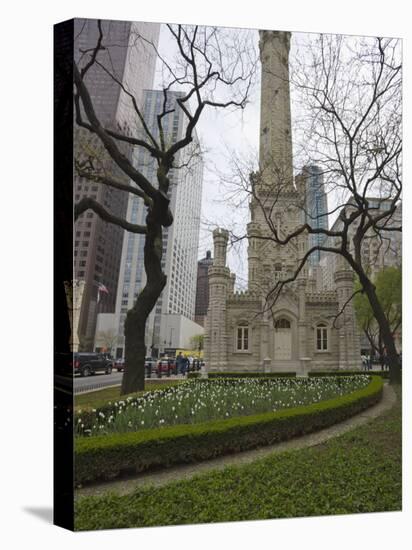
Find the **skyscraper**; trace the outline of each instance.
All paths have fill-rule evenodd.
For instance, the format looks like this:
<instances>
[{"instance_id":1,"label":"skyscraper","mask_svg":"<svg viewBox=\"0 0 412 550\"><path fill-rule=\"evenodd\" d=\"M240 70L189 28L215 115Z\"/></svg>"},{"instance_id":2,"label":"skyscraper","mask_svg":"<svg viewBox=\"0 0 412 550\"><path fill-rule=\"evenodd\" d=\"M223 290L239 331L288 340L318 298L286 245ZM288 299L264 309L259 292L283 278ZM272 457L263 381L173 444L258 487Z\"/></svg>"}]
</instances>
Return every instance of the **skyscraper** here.
<instances>
[{"instance_id":1,"label":"skyscraper","mask_svg":"<svg viewBox=\"0 0 412 550\"><path fill-rule=\"evenodd\" d=\"M305 222L313 228L317 228L328 229L327 203L327 199L324 187L324 183L323 174L321 168L315 165L309 165L304 167L300 176L304 178L306 195L305 206ZM308 238L309 249L315 246L322 246L326 236L322 234L310 234ZM308 260L309 264L314 267L318 265L321 257L321 252L317 250L310 255Z\"/></svg>"},{"instance_id":2,"label":"skyscraper","mask_svg":"<svg viewBox=\"0 0 412 550\"><path fill-rule=\"evenodd\" d=\"M85 80L97 116L104 126L127 135L135 135L139 130L138 119L126 90L133 94L139 106L142 102L143 89L152 86L155 72L156 54L150 42L157 46L160 28L159 24L118 21L101 21L104 49L98 52L97 61L86 73ZM87 349L92 347L97 313L114 311L123 237L123 228L105 222L89 209L79 217L74 227L74 271L76 279L85 282L79 322L79 335L81 344ZM92 158L96 168L127 184L127 178L107 154L97 136L82 128L76 127L74 139L75 160ZM74 182L75 203L88 196L96 200L115 216L124 217L127 209L128 195L123 192L78 176L75 171ZM97 20L76 18L74 27L75 37L74 58L79 67L84 67L99 40L99 29ZM103 284L110 292L98 299L98 284ZM121 147L124 154L131 158L132 148L124 143ZM120 81L121 87L110 75Z\"/></svg>"},{"instance_id":3,"label":"skyscraper","mask_svg":"<svg viewBox=\"0 0 412 550\"><path fill-rule=\"evenodd\" d=\"M197 278L196 298L195 313L195 322L203 326L207 312L209 301L209 276L208 274L209 266L213 265L213 261L210 249L206 253L206 257L198 261Z\"/></svg>"},{"instance_id":4,"label":"skyscraper","mask_svg":"<svg viewBox=\"0 0 412 550\"><path fill-rule=\"evenodd\" d=\"M163 256L162 267L167 276L167 284L150 316L146 325L146 345L149 351L155 354L167 347L181 347L181 322L183 318L184 330L195 334L199 332L194 324L195 308L196 278L202 189L203 163L200 156L196 155L188 162L194 151L200 149L196 135L191 147L186 147L176 155L175 165L181 167L170 171L169 175L171 184L169 189L170 207L174 217L173 225L163 229ZM96 345L98 345L99 333L112 329L117 333L116 354L120 358L124 353L124 323L128 309L132 308L138 294L145 285L146 279L143 260L145 236L125 232L123 243L115 312L115 316L99 316L96 338ZM176 102L184 93L168 91L169 112L163 119L163 127L167 140L176 141L182 138L185 134L187 118ZM149 129L156 138L158 134L157 115L162 111L164 98L163 90L144 90L144 118ZM136 156L136 167L153 185L157 186L155 161L146 150L141 149ZM127 211L127 220L132 223L144 224L146 209L141 198L130 195Z\"/></svg>"}]
</instances>

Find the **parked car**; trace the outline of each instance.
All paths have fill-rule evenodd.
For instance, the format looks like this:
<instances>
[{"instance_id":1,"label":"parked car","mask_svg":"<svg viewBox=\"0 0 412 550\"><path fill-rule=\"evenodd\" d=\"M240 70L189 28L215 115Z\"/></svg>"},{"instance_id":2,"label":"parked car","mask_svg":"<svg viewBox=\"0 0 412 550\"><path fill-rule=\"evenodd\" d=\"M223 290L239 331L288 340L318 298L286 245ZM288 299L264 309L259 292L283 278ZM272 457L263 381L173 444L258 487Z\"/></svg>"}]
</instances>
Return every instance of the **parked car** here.
<instances>
[{"instance_id":1,"label":"parked car","mask_svg":"<svg viewBox=\"0 0 412 550\"><path fill-rule=\"evenodd\" d=\"M114 368L119 372L123 371L125 367L125 362L124 358L117 358L114 364Z\"/></svg>"},{"instance_id":2,"label":"parked car","mask_svg":"<svg viewBox=\"0 0 412 550\"><path fill-rule=\"evenodd\" d=\"M157 376L160 378L162 375L169 376L172 374L177 374L177 370L176 361L175 359L167 358L163 358L158 361L156 369Z\"/></svg>"},{"instance_id":3,"label":"parked car","mask_svg":"<svg viewBox=\"0 0 412 550\"><path fill-rule=\"evenodd\" d=\"M74 374L79 374L82 376L87 376L95 374L97 372L103 372L106 374L111 374L113 366L113 359L107 354L93 352L87 353L77 352L73 354L73 364Z\"/></svg>"}]
</instances>

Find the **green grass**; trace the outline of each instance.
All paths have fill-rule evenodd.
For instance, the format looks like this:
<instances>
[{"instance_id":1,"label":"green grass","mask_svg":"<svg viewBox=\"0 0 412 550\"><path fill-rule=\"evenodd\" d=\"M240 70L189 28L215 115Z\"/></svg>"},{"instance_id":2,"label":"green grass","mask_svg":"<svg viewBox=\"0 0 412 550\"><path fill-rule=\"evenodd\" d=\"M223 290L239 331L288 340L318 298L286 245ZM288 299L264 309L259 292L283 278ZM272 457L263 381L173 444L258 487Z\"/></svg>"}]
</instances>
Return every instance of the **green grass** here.
<instances>
[{"instance_id":1,"label":"green grass","mask_svg":"<svg viewBox=\"0 0 412 550\"><path fill-rule=\"evenodd\" d=\"M375 420L328 442L311 448L279 454L244 466L228 467L222 471L197 476L191 480L174 482L162 487L142 488L130 495L118 496L111 494L106 496L81 498L76 504L75 526L77 530L84 530L233 521L335 514L401 510L402 502L401 453L401 418L400 393L398 389L398 402L391 410Z\"/></svg>"},{"instance_id":2,"label":"green grass","mask_svg":"<svg viewBox=\"0 0 412 550\"><path fill-rule=\"evenodd\" d=\"M86 409L84 410L103 407L109 403L120 399L120 386L107 388L100 390L86 393L75 396L75 410L82 409L80 410ZM182 383L185 380L168 380L163 382L154 379L154 380L145 380L145 391L155 390L177 385ZM137 392L122 396L122 400L125 397L140 397L145 392Z\"/></svg>"}]
</instances>

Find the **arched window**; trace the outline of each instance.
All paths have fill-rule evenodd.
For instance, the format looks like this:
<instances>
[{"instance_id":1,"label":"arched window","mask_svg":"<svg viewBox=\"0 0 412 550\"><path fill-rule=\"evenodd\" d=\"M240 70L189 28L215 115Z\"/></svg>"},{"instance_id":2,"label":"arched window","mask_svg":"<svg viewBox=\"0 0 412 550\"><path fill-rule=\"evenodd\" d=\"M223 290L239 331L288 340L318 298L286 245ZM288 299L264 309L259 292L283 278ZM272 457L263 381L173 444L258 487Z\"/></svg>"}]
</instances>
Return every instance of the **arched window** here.
<instances>
[{"instance_id":1,"label":"arched window","mask_svg":"<svg viewBox=\"0 0 412 550\"><path fill-rule=\"evenodd\" d=\"M282 271L282 264L280 263L276 263L275 266L275 271L277 272Z\"/></svg>"},{"instance_id":2,"label":"arched window","mask_svg":"<svg viewBox=\"0 0 412 550\"><path fill-rule=\"evenodd\" d=\"M327 351L328 349L328 332L327 325L323 323L319 323L316 328L316 347L317 351Z\"/></svg>"},{"instance_id":3,"label":"arched window","mask_svg":"<svg viewBox=\"0 0 412 550\"><path fill-rule=\"evenodd\" d=\"M249 331L249 327L247 323L241 323L237 326L236 333L236 351L249 351L250 337Z\"/></svg>"},{"instance_id":4,"label":"arched window","mask_svg":"<svg viewBox=\"0 0 412 550\"><path fill-rule=\"evenodd\" d=\"M282 329L290 329L291 327L290 321L284 318L280 318L282 319L278 319L275 323L275 330Z\"/></svg>"}]
</instances>

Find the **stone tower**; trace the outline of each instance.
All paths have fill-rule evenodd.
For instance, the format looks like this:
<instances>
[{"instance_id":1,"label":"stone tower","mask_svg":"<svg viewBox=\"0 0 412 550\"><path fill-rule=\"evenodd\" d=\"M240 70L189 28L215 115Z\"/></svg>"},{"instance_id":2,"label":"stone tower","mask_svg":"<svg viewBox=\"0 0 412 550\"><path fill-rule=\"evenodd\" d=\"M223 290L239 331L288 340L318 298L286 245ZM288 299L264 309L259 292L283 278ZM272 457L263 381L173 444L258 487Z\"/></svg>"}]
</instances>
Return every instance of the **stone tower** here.
<instances>
[{"instance_id":1,"label":"stone tower","mask_svg":"<svg viewBox=\"0 0 412 550\"><path fill-rule=\"evenodd\" d=\"M209 304L205 326L204 348L206 364L214 364L218 369L225 370L227 362L226 304L229 291L233 292L234 280L231 276L229 268L226 267L226 253L229 234L227 230L221 229L213 230L214 253L213 265L209 267Z\"/></svg>"},{"instance_id":2,"label":"stone tower","mask_svg":"<svg viewBox=\"0 0 412 550\"><path fill-rule=\"evenodd\" d=\"M301 197L293 182L292 141L289 80L289 63L290 33L278 31L260 31L260 53L262 69L261 88L260 153L260 167L259 172L251 174L251 182L254 192L250 203L251 221L248 225L249 290L265 292L267 286L295 270L299 256L302 256L301 243L294 241L283 247L274 245L264 241L262 237L269 236L271 231L276 230L279 238L284 237L302 223L302 213L298 206Z\"/></svg>"},{"instance_id":3,"label":"stone tower","mask_svg":"<svg viewBox=\"0 0 412 550\"><path fill-rule=\"evenodd\" d=\"M269 166L271 172L278 171L281 179L287 184L293 186L292 152L291 120L289 82L289 69L288 65L290 44L290 33L277 31L260 31L260 40L259 44L262 69L261 84L261 109L260 132L260 170L264 173Z\"/></svg>"},{"instance_id":4,"label":"stone tower","mask_svg":"<svg viewBox=\"0 0 412 550\"><path fill-rule=\"evenodd\" d=\"M339 316L336 323L339 328L338 335L339 362L338 360L339 369L355 369L359 368L360 349L360 343L359 334L356 322L356 318L353 306L353 301L350 299L353 293L354 285L354 274L344 259L338 255L337 264L337 269L334 274L334 278L338 302L338 313L344 311Z\"/></svg>"}]
</instances>

